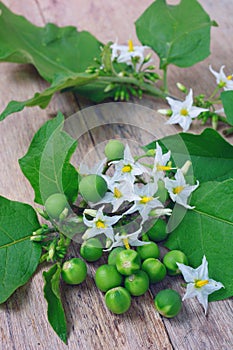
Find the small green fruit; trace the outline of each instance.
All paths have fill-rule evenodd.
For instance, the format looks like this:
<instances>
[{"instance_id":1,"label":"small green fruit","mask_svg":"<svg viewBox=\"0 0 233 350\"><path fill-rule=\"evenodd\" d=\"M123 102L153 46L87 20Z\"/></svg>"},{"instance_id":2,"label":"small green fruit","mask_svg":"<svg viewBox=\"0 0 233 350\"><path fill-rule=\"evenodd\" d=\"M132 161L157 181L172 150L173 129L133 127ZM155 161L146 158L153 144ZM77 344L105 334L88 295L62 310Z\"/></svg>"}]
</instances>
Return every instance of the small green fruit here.
<instances>
[{"instance_id":1,"label":"small green fruit","mask_svg":"<svg viewBox=\"0 0 233 350\"><path fill-rule=\"evenodd\" d=\"M168 274L171 276L177 275L180 274L180 271L177 265L177 262L180 263L187 265L188 265L188 260L186 256L182 251L176 250L172 250L165 254L164 259L163 257L163 262L167 269Z\"/></svg>"},{"instance_id":2,"label":"small green fruit","mask_svg":"<svg viewBox=\"0 0 233 350\"><path fill-rule=\"evenodd\" d=\"M123 143L118 140L110 140L105 147L105 148L104 152L106 156L108 161L118 160L123 159L124 155L124 151L125 147Z\"/></svg>"},{"instance_id":3,"label":"small green fruit","mask_svg":"<svg viewBox=\"0 0 233 350\"><path fill-rule=\"evenodd\" d=\"M142 246L138 246L137 248L137 252L138 252L142 260L144 260L148 258L158 258L160 254L159 248L157 244L153 242L148 243L150 244L146 244Z\"/></svg>"},{"instance_id":4,"label":"small green fruit","mask_svg":"<svg viewBox=\"0 0 233 350\"><path fill-rule=\"evenodd\" d=\"M124 284L125 288L129 291L131 295L136 296L144 295L149 288L149 278L146 272L139 270L140 271L136 272L132 275L126 277L125 280Z\"/></svg>"},{"instance_id":5,"label":"small green fruit","mask_svg":"<svg viewBox=\"0 0 233 350\"><path fill-rule=\"evenodd\" d=\"M63 264L61 272L62 279L68 284L74 285L82 283L86 278L87 274L87 267L84 261L79 258L73 258Z\"/></svg>"},{"instance_id":6,"label":"small green fruit","mask_svg":"<svg viewBox=\"0 0 233 350\"><path fill-rule=\"evenodd\" d=\"M91 238L83 242L80 248L80 254L85 260L89 262L93 262L98 260L102 257L103 253L103 248L101 243L98 238Z\"/></svg>"},{"instance_id":7,"label":"small green fruit","mask_svg":"<svg viewBox=\"0 0 233 350\"><path fill-rule=\"evenodd\" d=\"M108 291L108 290L121 285L122 283L122 275L117 271L116 267L112 265L104 264L99 267L96 271L95 278L96 285L100 290L104 292Z\"/></svg>"},{"instance_id":8,"label":"small green fruit","mask_svg":"<svg viewBox=\"0 0 233 350\"><path fill-rule=\"evenodd\" d=\"M116 267L119 272L123 275L127 275L127 276L131 275L139 270L141 266L141 259L139 254L135 251L131 249L126 249L117 254L116 261Z\"/></svg>"},{"instance_id":9,"label":"small green fruit","mask_svg":"<svg viewBox=\"0 0 233 350\"><path fill-rule=\"evenodd\" d=\"M147 231L147 233L149 237L152 241L159 242L165 239L166 239L167 235L168 235L166 229L166 223L165 221L161 219L157 219L153 226Z\"/></svg>"},{"instance_id":10,"label":"small green fruit","mask_svg":"<svg viewBox=\"0 0 233 350\"><path fill-rule=\"evenodd\" d=\"M142 264L142 270L143 270L148 274L150 281L150 283L154 283L162 281L165 278L166 274L166 268L160 260L152 258L147 258Z\"/></svg>"},{"instance_id":11,"label":"small green fruit","mask_svg":"<svg viewBox=\"0 0 233 350\"><path fill-rule=\"evenodd\" d=\"M105 296L105 301L107 308L111 311L116 314L122 314L127 311L130 307L131 303L131 298L130 294L125 288L121 287L117 287L112 289L109 289Z\"/></svg>"},{"instance_id":12,"label":"small green fruit","mask_svg":"<svg viewBox=\"0 0 233 350\"><path fill-rule=\"evenodd\" d=\"M114 249L109 253L108 258L108 264L111 265L116 265L116 258L119 253L124 250L126 249L122 247L118 247Z\"/></svg>"},{"instance_id":13,"label":"small green fruit","mask_svg":"<svg viewBox=\"0 0 233 350\"><path fill-rule=\"evenodd\" d=\"M79 190L83 198L87 201L89 201L95 203L101 200L104 196L107 190L107 184L103 177L99 175L92 174L86 176L82 178L79 184Z\"/></svg>"},{"instance_id":14,"label":"small green fruit","mask_svg":"<svg viewBox=\"0 0 233 350\"><path fill-rule=\"evenodd\" d=\"M68 208L68 204L67 199L65 195L61 193L56 193L50 196L49 196L45 202L45 208L46 212L49 216L50 217L54 219L58 219L61 214L65 208Z\"/></svg>"},{"instance_id":15,"label":"small green fruit","mask_svg":"<svg viewBox=\"0 0 233 350\"><path fill-rule=\"evenodd\" d=\"M180 312L182 305L181 297L180 297L179 293L171 289L166 289L160 291L155 298L154 301L155 306L159 313L165 317L170 318L174 317Z\"/></svg>"}]
</instances>

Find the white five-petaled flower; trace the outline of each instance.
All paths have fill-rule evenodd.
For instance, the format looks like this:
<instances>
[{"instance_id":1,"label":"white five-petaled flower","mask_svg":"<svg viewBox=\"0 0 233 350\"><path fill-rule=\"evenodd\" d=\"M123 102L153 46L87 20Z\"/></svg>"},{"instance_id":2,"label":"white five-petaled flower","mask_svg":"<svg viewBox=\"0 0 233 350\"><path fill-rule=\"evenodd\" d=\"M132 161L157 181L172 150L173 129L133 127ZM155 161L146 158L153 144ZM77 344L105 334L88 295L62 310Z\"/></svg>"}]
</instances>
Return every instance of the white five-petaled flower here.
<instances>
[{"instance_id":1,"label":"white five-petaled flower","mask_svg":"<svg viewBox=\"0 0 233 350\"><path fill-rule=\"evenodd\" d=\"M156 142L156 150L154 162L154 166L152 172L152 176L154 177L155 183L158 179L163 178L164 178L165 174L164 171L171 170L171 167L167 165L167 164L170 159L171 153L169 150L168 152L164 154L162 153L162 149L159 144L160 143Z\"/></svg>"},{"instance_id":2,"label":"white five-petaled flower","mask_svg":"<svg viewBox=\"0 0 233 350\"><path fill-rule=\"evenodd\" d=\"M213 70L210 64L209 68L211 72L215 77L219 88L223 88L225 90L233 90L233 74L226 76L223 70L225 66L221 66L219 73Z\"/></svg>"},{"instance_id":3,"label":"white five-petaled flower","mask_svg":"<svg viewBox=\"0 0 233 350\"><path fill-rule=\"evenodd\" d=\"M221 282L217 282L213 279L209 279L208 272L208 264L205 255L202 260L202 264L198 268L194 269L193 268L177 262L177 265L187 283L187 289L185 294L183 300L194 297L197 297L198 301L203 305L205 311L205 315L207 313L208 303L208 295L224 287L224 286Z\"/></svg>"},{"instance_id":4,"label":"white five-petaled flower","mask_svg":"<svg viewBox=\"0 0 233 350\"><path fill-rule=\"evenodd\" d=\"M164 178L165 187L168 191L170 196L173 201L189 209L193 209L195 207L192 207L187 204L190 194L199 186L199 182L197 180L197 184L192 186L186 183L184 176L181 169L178 169L175 175L175 179Z\"/></svg>"},{"instance_id":5,"label":"white five-petaled flower","mask_svg":"<svg viewBox=\"0 0 233 350\"><path fill-rule=\"evenodd\" d=\"M128 234L123 234L125 233L120 234L119 232L115 234L114 241L110 247L111 248L106 249L107 252L113 248L120 246L124 246L129 249L131 245L132 246L140 246L150 243L148 242L140 241L138 238L142 230L142 227L140 227L140 229L132 233Z\"/></svg>"},{"instance_id":6,"label":"white five-petaled flower","mask_svg":"<svg viewBox=\"0 0 233 350\"><path fill-rule=\"evenodd\" d=\"M122 202L131 202L135 200L140 199L140 197L134 193L134 188L132 183L127 181L124 181L119 183L115 182L109 182L111 183L107 186L111 191L112 192L107 192L101 201L95 204L107 203L111 203L113 207L112 212L113 212L117 211L119 207L124 203Z\"/></svg>"},{"instance_id":7,"label":"white five-petaled flower","mask_svg":"<svg viewBox=\"0 0 233 350\"><path fill-rule=\"evenodd\" d=\"M119 161L114 161L110 163L115 164L115 172L113 178L112 176L112 181L127 181L133 183L134 183L135 179L136 176L141 175L148 172L140 163L134 161L134 159L132 156L128 145L126 145L125 148L124 153L124 157L123 159Z\"/></svg>"},{"instance_id":8,"label":"white five-petaled flower","mask_svg":"<svg viewBox=\"0 0 233 350\"><path fill-rule=\"evenodd\" d=\"M131 214L137 211L139 212L142 218L142 223L146 221L147 220L152 209L159 208L163 208L163 204L156 198L154 196L157 190L157 183L148 183L148 184L141 187L137 186L135 186L135 192L140 198L141 199L135 201L134 205L128 210L124 213L124 215Z\"/></svg>"},{"instance_id":9,"label":"white five-petaled flower","mask_svg":"<svg viewBox=\"0 0 233 350\"><path fill-rule=\"evenodd\" d=\"M208 109L201 108L199 107L193 106L193 93L191 88L189 93L186 97L184 101L180 101L173 99L169 97L166 98L172 110L172 114L168 121L167 120L166 124L178 124L182 127L184 132L186 132L189 128L194 118L198 117L199 114L205 111L208 111Z\"/></svg>"},{"instance_id":10,"label":"white five-petaled flower","mask_svg":"<svg viewBox=\"0 0 233 350\"><path fill-rule=\"evenodd\" d=\"M136 62L136 70L137 72L140 68L144 60L144 50L149 48L146 46L135 46L133 45L133 41L131 39L128 41L128 45L119 45L115 43L110 46L112 50L112 61L116 58L118 63L126 63L127 65L134 66L133 60L137 61Z\"/></svg>"},{"instance_id":11,"label":"white five-petaled flower","mask_svg":"<svg viewBox=\"0 0 233 350\"><path fill-rule=\"evenodd\" d=\"M82 237L85 240L103 233L105 236L113 241L114 239L114 232L112 226L122 218L122 216L121 215L110 217L103 214L103 206L96 211L96 216L92 219L94 220L89 220L85 217L85 213L83 216L83 221L85 225L89 227L86 231Z\"/></svg>"}]
</instances>

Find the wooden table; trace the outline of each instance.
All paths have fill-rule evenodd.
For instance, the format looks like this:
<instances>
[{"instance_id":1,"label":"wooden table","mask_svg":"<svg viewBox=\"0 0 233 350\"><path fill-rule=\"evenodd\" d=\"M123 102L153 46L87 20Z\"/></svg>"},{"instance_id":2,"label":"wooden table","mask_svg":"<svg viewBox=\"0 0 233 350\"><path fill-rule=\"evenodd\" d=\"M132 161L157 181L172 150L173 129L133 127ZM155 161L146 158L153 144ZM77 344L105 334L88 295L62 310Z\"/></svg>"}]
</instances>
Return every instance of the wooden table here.
<instances>
[{"instance_id":1,"label":"wooden table","mask_svg":"<svg viewBox=\"0 0 233 350\"><path fill-rule=\"evenodd\" d=\"M67 347L62 343L48 324L46 314L46 303L43 297L42 267L38 271L30 282L15 292L8 302L0 306L0 350L29 350L86 349L91 350L112 349L195 350L233 350L233 305L231 299L210 304L208 317L204 316L201 306L193 299L184 302L182 312L175 318L170 320L160 317L153 307L153 295L162 287L173 287L182 294L181 279L166 279L161 286L157 285L143 297L134 298L130 312L117 317L106 310L102 293L96 288L92 278L97 264L89 266L88 280L80 286L70 287L62 286L62 294L69 327L69 341ZM62 26L71 24L92 32L103 42L117 38L119 43L125 43L129 36L136 40L133 23L143 11L153 1L149 0L139 1L113 0L108 2L103 0L57 0L3 0L16 13L22 14L35 24L42 25L49 21ZM34 134L43 123L60 110L68 117L79 110L91 105L89 101L67 93L57 95L45 111L38 108L26 109L20 113L9 117L0 124L1 144L0 161L1 165L0 187L2 196L33 204L33 191L21 172L17 160L24 155ZM223 63L230 74L233 70L232 58L233 54L233 23L232 19L233 7L232 0L213 1L209 0L199 0L211 17L218 22L219 28L212 28L211 56L204 61L187 70L174 67L169 71L169 80L172 92L178 95L174 84L179 81L194 89L195 93L212 91L216 82L207 67L210 63L217 71ZM1 111L10 99L23 100L32 96L33 92L40 91L48 85L40 78L31 66L1 63L0 107ZM164 106L161 101L147 97L133 102L156 110ZM80 149L85 153L88 146L98 142L96 135L89 133ZM135 132L132 128L128 132L121 128L118 136L135 138ZM200 127L196 124L192 127L191 132L200 132ZM73 246L73 252L77 250L77 246ZM146 143L146 138L139 140ZM173 4L179 1L168 1ZM163 128L158 132L163 134Z\"/></svg>"}]
</instances>

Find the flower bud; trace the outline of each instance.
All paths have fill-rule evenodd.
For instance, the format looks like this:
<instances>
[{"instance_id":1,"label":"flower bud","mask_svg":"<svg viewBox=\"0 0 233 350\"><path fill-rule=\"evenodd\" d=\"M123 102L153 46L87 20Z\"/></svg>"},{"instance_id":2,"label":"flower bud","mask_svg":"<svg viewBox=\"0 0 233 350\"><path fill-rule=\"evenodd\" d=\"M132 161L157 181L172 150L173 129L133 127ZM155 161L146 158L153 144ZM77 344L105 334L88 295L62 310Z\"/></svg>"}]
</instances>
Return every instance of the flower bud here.
<instances>
[{"instance_id":1,"label":"flower bud","mask_svg":"<svg viewBox=\"0 0 233 350\"><path fill-rule=\"evenodd\" d=\"M172 110L170 109L160 109L158 110L157 111L157 112L163 115L167 116L171 116L172 114Z\"/></svg>"},{"instance_id":2,"label":"flower bud","mask_svg":"<svg viewBox=\"0 0 233 350\"><path fill-rule=\"evenodd\" d=\"M188 89L182 84L178 82L176 83L178 84L176 84L179 90L184 93L188 93Z\"/></svg>"}]
</instances>

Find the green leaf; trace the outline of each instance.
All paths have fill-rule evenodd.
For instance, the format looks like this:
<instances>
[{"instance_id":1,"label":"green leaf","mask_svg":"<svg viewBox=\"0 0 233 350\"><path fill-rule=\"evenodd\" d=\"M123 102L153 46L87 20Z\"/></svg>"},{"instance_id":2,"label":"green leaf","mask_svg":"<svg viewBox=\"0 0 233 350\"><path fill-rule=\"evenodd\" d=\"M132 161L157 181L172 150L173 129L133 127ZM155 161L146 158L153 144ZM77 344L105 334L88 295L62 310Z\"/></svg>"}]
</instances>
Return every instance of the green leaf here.
<instances>
[{"instance_id":1,"label":"green leaf","mask_svg":"<svg viewBox=\"0 0 233 350\"><path fill-rule=\"evenodd\" d=\"M7 300L10 295L19 287L25 284L30 278L36 269L38 265L41 254L41 246L38 244L30 241L30 237L34 231L40 227L36 214L32 207L26 204L21 203L9 200L3 197L0 197L0 304Z\"/></svg>"},{"instance_id":2,"label":"green leaf","mask_svg":"<svg viewBox=\"0 0 233 350\"><path fill-rule=\"evenodd\" d=\"M210 28L213 24L208 15L203 9L197 0L183 0L177 5L167 5L165 0L156 0L140 17L136 22L136 27L137 35L142 44L150 46L160 57L160 68L164 69L169 64L173 64L182 67L188 67L208 57L210 53Z\"/></svg>"},{"instance_id":3,"label":"green leaf","mask_svg":"<svg viewBox=\"0 0 233 350\"><path fill-rule=\"evenodd\" d=\"M44 109L47 106L55 92L75 86L81 86L86 84L96 78L96 75L89 75L84 73L88 66L93 65L95 58L100 58L101 48L101 44L96 38L86 31L78 32L75 27L69 26L60 28L53 24L49 23L44 27L38 27L34 25L21 16L16 15L9 10L3 3L0 3L0 61L14 62L19 63L28 63L33 64L43 78L50 82L51 86L41 93L36 93L32 98L25 101L11 101L0 116L0 121L10 114L20 111L26 106L31 107L37 105Z\"/></svg>"},{"instance_id":4,"label":"green leaf","mask_svg":"<svg viewBox=\"0 0 233 350\"><path fill-rule=\"evenodd\" d=\"M59 287L60 281L61 268L58 264L54 264L49 271L43 272L44 282L45 282L44 289L44 296L47 301L48 305L47 313L49 322L54 330L63 342L67 343L67 327L65 314L61 300L60 291Z\"/></svg>"},{"instance_id":5,"label":"green leaf","mask_svg":"<svg viewBox=\"0 0 233 350\"><path fill-rule=\"evenodd\" d=\"M193 194L190 203L196 207L192 210L188 210L181 223L169 236L166 246L170 249L179 249L187 255L191 266L196 267L200 265L203 255L205 255L209 264L209 276L215 280L223 283L225 288L218 291L210 296L210 300L218 300L233 296L232 261L233 233L233 213L232 209L233 197L233 179L229 179L221 183L217 182L208 182L201 185ZM174 221L170 222L170 228L177 223L174 215Z\"/></svg>"},{"instance_id":6,"label":"green leaf","mask_svg":"<svg viewBox=\"0 0 233 350\"><path fill-rule=\"evenodd\" d=\"M194 176L201 182L211 181L214 180L221 181L233 177L233 146L228 143L213 129L205 129L203 133L199 135L195 135L187 133L182 133L166 137L160 140L159 143L164 146L164 150L171 150L173 160L177 167L182 167L186 160L190 159L192 163ZM152 143L145 147L148 149L155 149L155 143Z\"/></svg>"},{"instance_id":7,"label":"green leaf","mask_svg":"<svg viewBox=\"0 0 233 350\"><path fill-rule=\"evenodd\" d=\"M22 110L27 106L28 107L38 106L41 108L46 108L54 94L58 91L72 87L80 87L91 82L97 78L97 75L92 75L83 73L74 74L69 76L67 75L60 75L56 76L51 86L43 91L42 93L37 93L31 98L25 101L10 101L4 111L0 115L0 121L4 119L9 115L13 113L18 112Z\"/></svg>"},{"instance_id":8,"label":"green leaf","mask_svg":"<svg viewBox=\"0 0 233 350\"><path fill-rule=\"evenodd\" d=\"M221 93L221 98L226 116L227 119L230 124L233 125L233 91L231 90L227 91L225 91Z\"/></svg>"},{"instance_id":9,"label":"green leaf","mask_svg":"<svg viewBox=\"0 0 233 350\"><path fill-rule=\"evenodd\" d=\"M9 10L3 3L0 3L1 16L0 17L0 61L4 61L20 63L28 63L33 64L44 79L52 83L57 75L70 76L74 73L84 72L88 66L93 65L95 57L99 58L101 52L100 48L101 44L96 38L86 31L78 32L76 28L71 26L60 28L50 22L44 27L37 27L21 16L16 15Z\"/></svg>"},{"instance_id":10,"label":"green leaf","mask_svg":"<svg viewBox=\"0 0 233 350\"><path fill-rule=\"evenodd\" d=\"M24 157L19 160L19 162L21 169L33 187L35 194L35 203L43 204L48 197L54 193L63 193L66 195L69 202L74 202L78 193L78 174L76 170L69 162L70 159L77 146L77 142L62 130L64 122L64 118L62 114L58 113L57 117L45 123L34 136L28 151Z\"/></svg>"}]
</instances>

